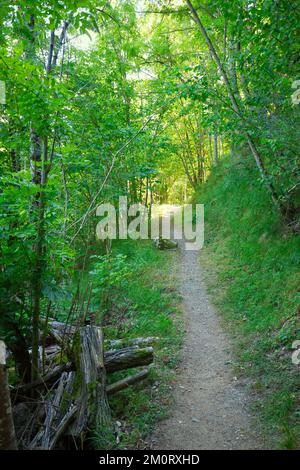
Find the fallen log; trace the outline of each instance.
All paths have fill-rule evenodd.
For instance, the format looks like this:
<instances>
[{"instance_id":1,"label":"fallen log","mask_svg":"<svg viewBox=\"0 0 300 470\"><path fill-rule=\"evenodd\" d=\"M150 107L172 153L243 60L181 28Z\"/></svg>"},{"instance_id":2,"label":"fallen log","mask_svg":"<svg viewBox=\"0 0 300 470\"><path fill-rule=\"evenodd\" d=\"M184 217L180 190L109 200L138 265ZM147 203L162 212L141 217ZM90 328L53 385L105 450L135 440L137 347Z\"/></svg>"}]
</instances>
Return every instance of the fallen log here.
<instances>
[{"instance_id":1,"label":"fallen log","mask_svg":"<svg viewBox=\"0 0 300 470\"><path fill-rule=\"evenodd\" d=\"M108 373L121 370L150 364L153 360L153 348L149 347L143 348L139 348L137 345L119 349L107 351L104 356L104 365ZM21 396L25 393L35 388L43 387L47 388L58 379L63 372L69 371L76 365L69 362L68 363L55 366L53 369L36 381L26 384L20 385L11 391L15 398ZM143 344L143 340L147 340L144 342L153 342L156 338L152 337L147 338L136 338L138 344ZM116 344L121 344L122 340L121 341ZM95 329L101 331L97 328Z\"/></svg>"},{"instance_id":2,"label":"fallen log","mask_svg":"<svg viewBox=\"0 0 300 470\"><path fill-rule=\"evenodd\" d=\"M149 375L149 368L147 368L135 374L118 381L108 386L107 385L106 391L108 396L112 395L122 390L126 389L126 388L143 380Z\"/></svg>"},{"instance_id":3,"label":"fallen log","mask_svg":"<svg viewBox=\"0 0 300 470\"><path fill-rule=\"evenodd\" d=\"M159 341L160 337L155 337L151 336L149 337L141 337L125 339L107 340L104 343L106 347L110 350L113 350L126 347L133 346L141 346L139 347L151 346L155 344Z\"/></svg>"},{"instance_id":4,"label":"fallen log","mask_svg":"<svg viewBox=\"0 0 300 470\"><path fill-rule=\"evenodd\" d=\"M24 430L20 429L20 438L19 442L22 448L31 449L53 449L62 445L62 438L67 442L76 442L80 447L84 441L85 434L95 429L105 443L110 442L114 435L113 425L107 396L111 395L145 379L150 372L147 368L107 386L106 381L106 373L118 371L150 364L153 360L153 348L148 345L158 341L157 337L138 338L127 340L117 340L105 342L112 349L104 353L104 345L102 329L92 325L87 325L79 328L59 322L50 321L49 325L56 343L51 342L44 350L44 363L47 367L48 372L35 382L21 385L13 389L14 397L20 403L19 397L23 394L27 406L28 391L37 388L39 393L44 394L44 398L37 405L33 404L30 416L23 425ZM57 365L57 360L62 360L67 356L69 362Z\"/></svg>"},{"instance_id":5,"label":"fallen log","mask_svg":"<svg viewBox=\"0 0 300 470\"><path fill-rule=\"evenodd\" d=\"M47 327L47 331L50 336L60 345L65 342L65 340L70 338L71 336L75 334L77 328L73 325L62 322L56 321L57 320L52 320L48 322Z\"/></svg>"},{"instance_id":6,"label":"fallen log","mask_svg":"<svg viewBox=\"0 0 300 470\"><path fill-rule=\"evenodd\" d=\"M154 245L160 250L172 249L176 249L178 246L178 242L174 240L166 239L165 239L161 237L156 237L154 240Z\"/></svg>"},{"instance_id":7,"label":"fallen log","mask_svg":"<svg viewBox=\"0 0 300 470\"><path fill-rule=\"evenodd\" d=\"M0 340L0 450L16 450L17 446L15 433L11 403L9 390L7 373L6 364L6 347L4 342Z\"/></svg>"},{"instance_id":8,"label":"fallen log","mask_svg":"<svg viewBox=\"0 0 300 470\"><path fill-rule=\"evenodd\" d=\"M104 360L106 371L109 373L117 371L124 370L135 367L149 365L153 360L153 348L151 347L140 348L136 346L132 346L125 348L106 352L104 356Z\"/></svg>"}]
</instances>

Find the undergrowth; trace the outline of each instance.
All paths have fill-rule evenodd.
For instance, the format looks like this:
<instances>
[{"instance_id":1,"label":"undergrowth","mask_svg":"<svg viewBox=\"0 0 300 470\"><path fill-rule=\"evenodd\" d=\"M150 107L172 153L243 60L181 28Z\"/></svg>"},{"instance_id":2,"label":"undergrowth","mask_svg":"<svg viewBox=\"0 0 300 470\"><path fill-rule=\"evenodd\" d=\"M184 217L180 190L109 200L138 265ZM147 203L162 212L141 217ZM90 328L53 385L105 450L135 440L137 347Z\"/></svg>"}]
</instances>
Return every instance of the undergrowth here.
<instances>
[{"instance_id":1,"label":"undergrowth","mask_svg":"<svg viewBox=\"0 0 300 470\"><path fill-rule=\"evenodd\" d=\"M171 383L174 378L174 368L177 363L182 337L180 333L180 313L178 307L178 296L176 292L173 268L175 253L158 251L150 241L129 241L118 241L113 248L113 256L122 255L126 260L127 275L123 282L118 282L110 287L110 306L104 321L104 334L106 339L126 339L138 337L157 336L159 340L154 347L154 354L155 358L149 377L139 385L135 385L113 396L109 399L117 431L115 438L105 443L105 448L117 448L121 449L136 448L144 448L148 445L145 439L150 435L157 421L167 416L169 406L172 401L172 390ZM117 372L109 376L109 381L113 382L133 373L134 369L121 372ZM101 439L102 433L95 431L92 444L97 448L103 448Z\"/></svg>"},{"instance_id":2,"label":"undergrowth","mask_svg":"<svg viewBox=\"0 0 300 470\"><path fill-rule=\"evenodd\" d=\"M250 379L256 413L267 436L272 437L275 447L288 448L295 448L299 446L300 430L300 392L299 367L291 361L293 341L300 339L299 280L300 252L300 241L298 236L288 231L280 222L271 205L268 194L257 179L257 175L253 169L247 168L239 162L225 159L214 168L207 182L203 184L195 198L197 202L205 203L205 245L201 255L202 260L210 273L208 281L213 300L217 305L234 340L237 361L236 366L237 371Z\"/></svg>"}]
</instances>

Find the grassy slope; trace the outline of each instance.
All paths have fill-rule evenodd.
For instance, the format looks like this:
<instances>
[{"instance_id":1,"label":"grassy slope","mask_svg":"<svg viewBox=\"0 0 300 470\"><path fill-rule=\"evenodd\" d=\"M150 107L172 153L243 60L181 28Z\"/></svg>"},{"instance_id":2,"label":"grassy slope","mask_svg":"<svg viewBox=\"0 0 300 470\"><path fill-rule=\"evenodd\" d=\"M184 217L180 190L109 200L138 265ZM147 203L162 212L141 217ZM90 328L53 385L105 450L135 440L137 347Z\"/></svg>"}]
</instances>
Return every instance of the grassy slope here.
<instances>
[{"instance_id":1,"label":"grassy slope","mask_svg":"<svg viewBox=\"0 0 300 470\"><path fill-rule=\"evenodd\" d=\"M174 378L174 367L177 362L182 338L180 332L180 313L178 309L178 300L174 287L173 264L176 253L158 251L150 241L121 241L113 249L114 254L118 253L126 256L128 269L131 273L127 281L112 289L111 294L111 308L106 318L104 333L106 338L129 338L143 336L157 336L161 339L154 348L155 352L155 363L149 378L143 384L133 386L111 397L110 402L114 417L120 426L117 439L109 443L101 441L101 431L99 438L95 435L94 444L95 448L142 448L146 445L144 440L151 432L156 421L166 416L170 404L172 400L171 382ZM136 371L130 370L123 373L115 373L109 376L110 382L118 380Z\"/></svg>"},{"instance_id":2,"label":"grassy slope","mask_svg":"<svg viewBox=\"0 0 300 470\"><path fill-rule=\"evenodd\" d=\"M253 170L245 169L238 162L232 163L228 160L223 160L215 169L196 197L197 201L205 204L206 223L205 248L201 254L203 261L215 274L210 280L210 287L214 301L218 306L233 336L236 349L237 371L251 378L251 386L256 398L255 402L260 420L269 436L274 435L278 447L292 448L299 446L300 428L300 382L299 378L300 366L293 365L291 361L291 345L294 340L300 340L299 303L299 285L300 243L299 238L284 231L271 207L268 196L257 180L257 175Z\"/></svg>"}]
</instances>

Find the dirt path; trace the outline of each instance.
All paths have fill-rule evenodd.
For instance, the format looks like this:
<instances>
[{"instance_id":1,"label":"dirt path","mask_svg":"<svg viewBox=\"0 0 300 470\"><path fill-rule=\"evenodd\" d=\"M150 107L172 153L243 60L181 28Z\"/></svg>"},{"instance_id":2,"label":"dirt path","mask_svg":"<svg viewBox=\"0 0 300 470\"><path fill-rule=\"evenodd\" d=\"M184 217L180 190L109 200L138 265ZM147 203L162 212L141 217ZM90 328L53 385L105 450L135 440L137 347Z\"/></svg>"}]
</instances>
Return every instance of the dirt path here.
<instances>
[{"instance_id":1,"label":"dirt path","mask_svg":"<svg viewBox=\"0 0 300 470\"><path fill-rule=\"evenodd\" d=\"M251 427L249 411L247 407L249 400L245 388L234 376L230 363L232 358L230 342L220 325L218 316L210 302L204 286L203 277L199 261L199 253L182 250L179 256L180 264L178 271L180 290L183 300L183 308L185 317L186 333L183 351L183 360L177 384L174 388L175 402L170 418L160 424L152 440L152 445L154 449L180 450L185 449L191 450L210 449L256 449L264 447L261 440Z\"/></svg>"}]
</instances>

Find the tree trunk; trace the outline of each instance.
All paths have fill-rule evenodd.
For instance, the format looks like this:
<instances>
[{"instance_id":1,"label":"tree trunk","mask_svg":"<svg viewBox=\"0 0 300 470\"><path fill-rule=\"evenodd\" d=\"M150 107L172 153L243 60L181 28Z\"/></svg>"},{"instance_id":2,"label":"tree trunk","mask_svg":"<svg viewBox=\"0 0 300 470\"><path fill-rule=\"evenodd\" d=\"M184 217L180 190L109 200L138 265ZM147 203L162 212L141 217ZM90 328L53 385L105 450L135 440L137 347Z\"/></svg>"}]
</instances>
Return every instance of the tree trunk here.
<instances>
[{"instance_id":1,"label":"tree trunk","mask_svg":"<svg viewBox=\"0 0 300 470\"><path fill-rule=\"evenodd\" d=\"M76 401L78 408L75 421L70 432L74 436L79 436L87 427L96 429L100 432L102 427L110 427L111 421L110 411L106 393L106 373L104 364L103 341L103 334L100 328L91 325L81 328L79 332L75 334L74 353L76 360L77 377L79 380L79 391L73 391L80 396Z\"/></svg>"},{"instance_id":2,"label":"tree trunk","mask_svg":"<svg viewBox=\"0 0 300 470\"><path fill-rule=\"evenodd\" d=\"M35 196L32 204L31 211L33 215L33 219L36 226L36 238L33 249L35 253L34 263L32 273L32 337L32 358L31 377L32 381L37 380L39 373L38 355L39 339L39 327L40 305L42 286L41 282L42 270L42 259L44 240L44 204L41 190ZM31 125L30 132L30 163L32 182L42 190L42 174L44 170L42 163L42 140L33 125ZM26 52L27 59L34 62L36 60L35 45L35 19L33 14L30 14L30 21L28 25L30 33L30 39L28 49Z\"/></svg>"},{"instance_id":3,"label":"tree trunk","mask_svg":"<svg viewBox=\"0 0 300 470\"><path fill-rule=\"evenodd\" d=\"M239 98L240 94L239 92L238 85L236 70L236 58L235 60L236 46L234 40L230 40L229 43L228 52L229 50L228 59L228 66L230 81L232 88L233 95L237 98Z\"/></svg>"},{"instance_id":4,"label":"tree trunk","mask_svg":"<svg viewBox=\"0 0 300 470\"><path fill-rule=\"evenodd\" d=\"M218 160L218 135L215 131L214 136L214 164L216 164Z\"/></svg>"},{"instance_id":5,"label":"tree trunk","mask_svg":"<svg viewBox=\"0 0 300 470\"><path fill-rule=\"evenodd\" d=\"M48 156L48 140L46 136L43 141L44 145L42 149L42 139L39 134L33 126L31 126L30 133L31 152L30 159L30 164L32 176L32 182L41 189L36 195L32 207L33 216L36 226L36 238L34 246L35 257L33 269L32 282L33 307L32 310L32 365L31 372L33 381L37 379L39 375L38 353L39 335L40 305L42 294L42 278L44 270L45 256L45 237L44 228L45 206L46 204L44 192L43 192L47 182L47 177L50 167L46 168ZM57 63L58 56L64 42L69 21L64 21L60 37L57 48L55 50L55 31L51 31L50 43L46 68L46 74L49 75ZM27 59L34 61L36 58L35 45L35 17L31 14L28 26L31 34L30 41L30 46L26 53ZM54 152L54 138L52 153Z\"/></svg>"},{"instance_id":6,"label":"tree trunk","mask_svg":"<svg viewBox=\"0 0 300 470\"><path fill-rule=\"evenodd\" d=\"M230 83L229 79L216 50L197 12L193 6L190 0L185 0L191 12L193 17L201 32L210 51L211 55L215 62L224 81L231 104L234 111L244 124L247 129L248 124L244 117ZM256 146L248 130L246 130L244 133L253 156L263 181L270 193L273 202L280 214L284 217L284 211L274 187L270 180L270 178L265 169L262 159Z\"/></svg>"},{"instance_id":7,"label":"tree trunk","mask_svg":"<svg viewBox=\"0 0 300 470\"><path fill-rule=\"evenodd\" d=\"M210 133L209 134L209 160L211 167L213 163L213 158L212 143L212 137Z\"/></svg>"},{"instance_id":8,"label":"tree trunk","mask_svg":"<svg viewBox=\"0 0 300 470\"><path fill-rule=\"evenodd\" d=\"M33 293L32 331L32 381L36 380L39 375L39 363L38 359L39 337L40 304L42 292L42 278L44 267L44 246L45 242L44 225L44 202L42 193L38 193L36 200L37 222L36 220L37 230L36 242L34 248L35 256L32 279Z\"/></svg>"},{"instance_id":9,"label":"tree trunk","mask_svg":"<svg viewBox=\"0 0 300 470\"><path fill-rule=\"evenodd\" d=\"M31 378L31 360L27 344L25 340L23 335L17 325L12 322L9 326L14 334L13 339L7 343L8 348L12 351L15 361L16 365L16 369L20 378L22 382L26 383L30 382Z\"/></svg>"},{"instance_id":10,"label":"tree trunk","mask_svg":"<svg viewBox=\"0 0 300 470\"><path fill-rule=\"evenodd\" d=\"M6 366L6 349L4 341L0 341L0 450L17 450L17 446L14 426L12 412L10 396Z\"/></svg>"}]
</instances>

